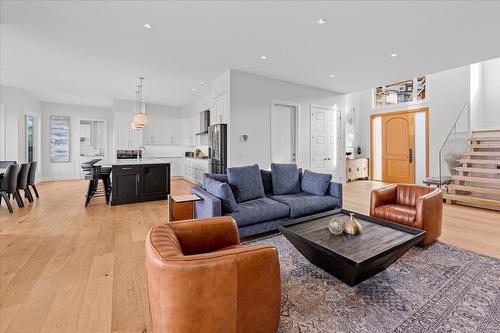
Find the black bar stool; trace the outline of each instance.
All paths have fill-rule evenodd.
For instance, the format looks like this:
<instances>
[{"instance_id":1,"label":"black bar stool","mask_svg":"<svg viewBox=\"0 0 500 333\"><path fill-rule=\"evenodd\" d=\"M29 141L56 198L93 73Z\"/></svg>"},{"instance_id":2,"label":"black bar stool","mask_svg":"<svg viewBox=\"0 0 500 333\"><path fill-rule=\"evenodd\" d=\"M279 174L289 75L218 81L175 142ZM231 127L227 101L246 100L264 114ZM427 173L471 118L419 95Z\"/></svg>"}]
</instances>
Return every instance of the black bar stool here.
<instances>
[{"instance_id":1,"label":"black bar stool","mask_svg":"<svg viewBox=\"0 0 500 333\"><path fill-rule=\"evenodd\" d=\"M24 195L28 200L29 202L33 202L33 198L29 189L28 184L28 175L30 167L30 163L22 163L19 170L18 177L17 187L16 191L17 195L17 198L19 198L18 204L21 203L21 207L24 207L24 204L22 198L20 194L20 190L24 190Z\"/></svg>"},{"instance_id":2,"label":"black bar stool","mask_svg":"<svg viewBox=\"0 0 500 333\"><path fill-rule=\"evenodd\" d=\"M91 198L98 196L105 196L106 203L109 204L111 193L111 180L110 176L111 172L111 168L103 168L100 166L93 165L101 160L92 160L87 162L86 162L81 165L82 172L84 172L84 179L89 180L89 184L85 202L85 207L87 207L90 202ZM103 181L102 182L102 186L100 186L99 180Z\"/></svg>"},{"instance_id":3,"label":"black bar stool","mask_svg":"<svg viewBox=\"0 0 500 333\"><path fill-rule=\"evenodd\" d=\"M28 185L27 189L31 196L33 199L33 197L29 188L31 186L35 194L36 198L39 198L39 194L36 187L35 181L37 165L37 161L34 161L30 163L30 164L28 176Z\"/></svg>"},{"instance_id":4,"label":"black bar stool","mask_svg":"<svg viewBox=\"0 0 500 333\"><path fill-rule=\"evenodd\" d=\"M0 205L2 197L6 202L7 207L10 213L14 213L10 202L10 196L13 195L16 199L19 206L20 197L18 197L17 188L18 179L19 165L15 164L10 164L7 168L2 181L0 189Z\"/></svg>"}]
</instances>

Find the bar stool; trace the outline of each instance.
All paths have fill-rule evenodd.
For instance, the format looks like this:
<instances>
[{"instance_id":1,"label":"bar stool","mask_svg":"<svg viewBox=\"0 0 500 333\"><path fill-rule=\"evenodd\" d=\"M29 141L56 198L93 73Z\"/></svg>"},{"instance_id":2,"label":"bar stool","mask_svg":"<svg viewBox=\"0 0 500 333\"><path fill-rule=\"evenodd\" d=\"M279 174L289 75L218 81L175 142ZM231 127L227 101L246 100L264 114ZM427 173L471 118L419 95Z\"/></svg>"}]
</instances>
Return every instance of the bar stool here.
<instances>
[{"instance_id":1,"label":"bar stool","mask_svg":"<svg viewBox=\"0 0 500 333\"><path fill-rule=\"evenodd\" d=\"M20 199L21 207L24 207L24 204L22 198L20 194L20 190L24 190L24 195L28 200L29 202L33 202L33 198L29 189L28 184L28 175L30 167L30 163L21 163L18 175L16 194L17 192L17 197ZM19 200L18 203L19 205Z\"/></svg>"},{"instance_id":2,"label":"bar stool","mask_svg":"<svg viewBox=\"0 0 500 333\"><path fill-rule=\"evenodd\" d=\"M18 175L19 169L19 165L15 164L10 164L7 168L2 181L0 189L0 205L2 197L6 202L7 208L12 215L13 211L10 201L10 196L13 195L17 202L19 207L21 207L20 202L21 200L16 190L17 190Z\"/></svg>"},{"instance_id":3,"label":"bar stool","mask_svg":"<svg viewBox=\"0 0 500 333\"><path fill-rule=\"evenodd\" d=\"M85 207L87 207L93 197L98 196L105 196L106 203L109 204L111 193L111 182L110 180L111 168L103 168L100 166L95 166L94 164L101 160L92 160L81 165L81 168L84 173L84 179L89 180L89 184L85 202ZM102 182L102 186L100 186L99 180L103 181Z\"/></svg>"}]
</instances>

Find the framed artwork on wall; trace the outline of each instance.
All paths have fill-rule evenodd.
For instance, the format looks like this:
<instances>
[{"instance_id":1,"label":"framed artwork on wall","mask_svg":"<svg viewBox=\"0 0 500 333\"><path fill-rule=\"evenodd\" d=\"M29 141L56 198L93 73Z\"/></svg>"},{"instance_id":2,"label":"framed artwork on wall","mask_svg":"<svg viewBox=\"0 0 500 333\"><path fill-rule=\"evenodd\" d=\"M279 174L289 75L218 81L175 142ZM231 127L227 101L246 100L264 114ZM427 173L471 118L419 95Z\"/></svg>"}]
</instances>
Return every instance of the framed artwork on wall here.
<instances>
[{"instance_id":1,"label":"framed artwork on wall","mask_svg":"<svg viewBox=\"0 0 500 333\"><path fill-rule=\"evenodd\" d=\"M50 161L53 163L64 163L71 162L70 139L70 117L64 116L50 116Z\"/></svg>"}]
</instances>

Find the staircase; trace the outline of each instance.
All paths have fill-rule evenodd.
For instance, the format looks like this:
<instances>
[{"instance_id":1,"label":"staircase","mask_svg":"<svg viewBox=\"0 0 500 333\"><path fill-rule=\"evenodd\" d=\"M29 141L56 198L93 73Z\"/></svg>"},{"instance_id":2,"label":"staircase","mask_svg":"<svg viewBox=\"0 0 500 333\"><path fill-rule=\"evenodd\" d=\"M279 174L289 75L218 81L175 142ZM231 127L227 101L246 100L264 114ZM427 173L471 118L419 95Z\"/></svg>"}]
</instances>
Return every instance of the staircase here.
<instances>
[{"instance_id":1,"label":"staircase","mask_svg":"<svg viewBox=\"0 0 500 333\"><path fill-rule=\"evenodd\" d=\"M451 182L447 187L449 192L444 194L445 202L466 205L497 210L500 210L500 130L490 130L488 131L472 131L472 135L469 141L468 149L456 162L457 166L453 168L455 172L451 177Z\"/></svg>"}]
</instances>

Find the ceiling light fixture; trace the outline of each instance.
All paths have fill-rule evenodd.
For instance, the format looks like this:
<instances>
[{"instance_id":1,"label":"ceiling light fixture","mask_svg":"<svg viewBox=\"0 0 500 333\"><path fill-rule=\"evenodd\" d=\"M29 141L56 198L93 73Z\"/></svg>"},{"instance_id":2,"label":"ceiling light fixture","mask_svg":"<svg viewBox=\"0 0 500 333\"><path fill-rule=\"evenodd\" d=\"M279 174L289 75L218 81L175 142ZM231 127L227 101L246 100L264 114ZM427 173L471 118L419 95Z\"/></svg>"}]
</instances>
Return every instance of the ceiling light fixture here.
<instances>
[{"instance_id":1,"label":"ceiling light fixture","mask_svg":"<svg viewBox=\"0 0 500 333\"><path fill-rule=\"evenodd\" d=\"M398 56L398 54L397 53L393 53L389 55L391 56L390 57L394 58Z\"/></svg>"},{"instance_id":2,"label":"ceiling light fixture","mask_svg":"<svg viewBox=\"0 0 500 333\"><path fill-rule=\"evenodd\" d=\"M148 29L152 29L153 26L151 24L147 23L148 24L144 24L144 28Z\"/></svg>"},{"instance_id":3,"label":"ceiling light fixture","mask_svg":"<svg viewBox=\"0 0 500 333\"><path fill-rule=\"evenodd\" d=\"M202 85L206 83L203 81L198 82Z\"/></svg>"},{"instance_id":4,"label":"ceiling light fixture","mask_svg":"<svg viewBox=\"0 0 500 333\"><path fill-rule=\"evenodd\" d=\"M265 60L268 58L264 55L260 57L260 59Z\"/></svg>"},{"instance_id":5,"label":"ceiling light fixture","mask_svg":"<svg viewBox=\"0 0 500 333\"><path fill-rule=\"evenodd\" d=\"M329 76L330 78L334 78L336 76L334 74L330 74Z\"/></svg>"},{"instance_id":6,"label":"ceiling light fixture","mask_svg":"<svg viewBox=\"0 0 500 333\"><path fill-rule=\"evenodd\" d=\"M194 88L192 88L191 91L195 92L197 90Z\"/></svg>"},{"instance_id":7,"label":"ceiling light fixture","mask_svg":"<svg viewBox=\"0 0 500 333\"><path fill-rule=\"evenodd\" d=\"M317 21L318 24L322 24L326 23L326 18L319 18Z\"/></svg>"},{"instance_id":8,"label":"ceiling light fixture","mask_svg":"<svg viewBox=\"0 0 500 333\"><path fill-rule=\"evenodd\" d=\"M144 100L143 83L144 78L143 77L139 77L140 83L137 87L136 94L137 100L136 109L136 113L134 116L133 121L131 125L133 129L143 129L148 122L149 121L147 116L146 115L146 104ZM140 102L139 100L140 97Z\"/></svg>"}]
</instances>

